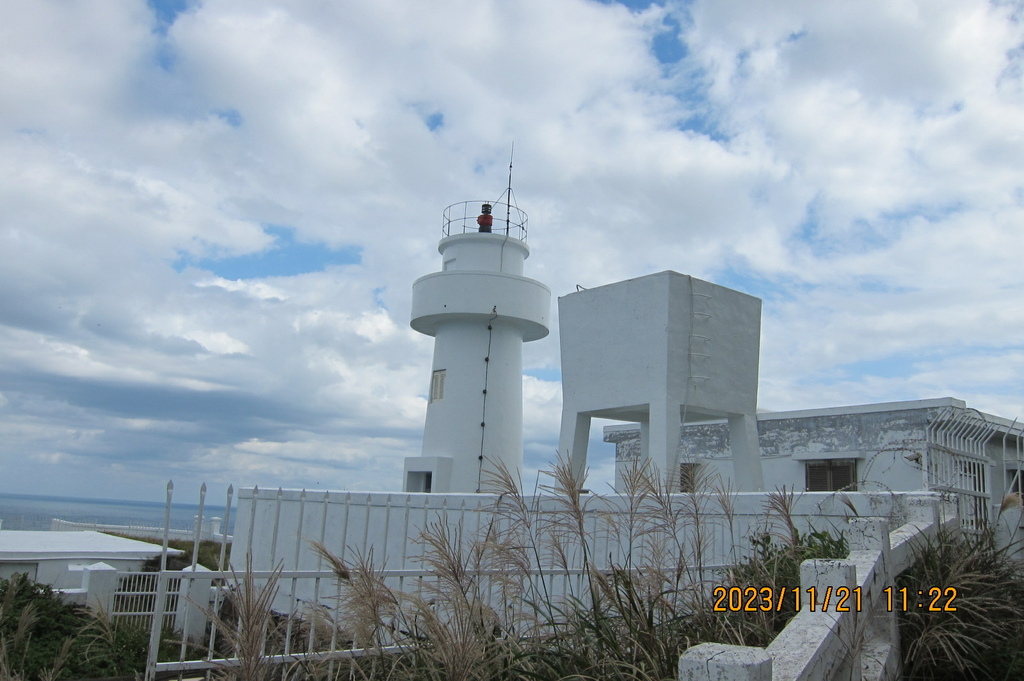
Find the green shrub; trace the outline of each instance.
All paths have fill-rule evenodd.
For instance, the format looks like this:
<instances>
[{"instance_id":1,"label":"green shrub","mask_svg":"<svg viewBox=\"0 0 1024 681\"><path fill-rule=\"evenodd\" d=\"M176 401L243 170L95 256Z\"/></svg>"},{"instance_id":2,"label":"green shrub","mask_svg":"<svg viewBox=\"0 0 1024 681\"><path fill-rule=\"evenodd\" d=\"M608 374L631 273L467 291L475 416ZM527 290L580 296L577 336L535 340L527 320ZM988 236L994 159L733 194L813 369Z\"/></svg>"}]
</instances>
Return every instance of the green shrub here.
<instances>
[{"instance_id":1,"label":"green shrub","mask_svg":"<svg viewBox=\"0 0 1024 681\"><path fill-rule=\"evenodd\" d=\"M751 646L767 646L796 614L795 589L800 588L800 565L805 560L846 558L849 554L847 542L841 533L837 536L825 531L801 533L792 527L790 534L783 539L766 532L751 538L752 553L730 571L729 585L739 587L771 588L773 594L786 593L782 607L767 611L728 613L721 625L730 631L729 636L719 635L718 639L730 638L725 642Z\"/></svg>"},{"instance_id":2,"label":"green shrub","mask_svg":"<svg viewBox=\"0 0 1024 681\"><path fill-rule=\"evenodd\" d=\"M184 551L182 556L168 556L167 569L172 570L180 570L191 566L194 541L182 539L170 539L167 548ZM214 571L220 571L219 565L221 548L220 542L211 540L200 540L197 563L202 566ZM162 546L162 540L134 536L112 532L106 534ZM144 562L142 571L159 571L161 560L159 554ZM230 543L226 547L225 556L230 556Z\"/></svg>"},{"instance_id":3,"label":"green shrub","mask_svg":"<svg viewBox=\"0 0 1024 681\"><path fill-rule=\"evenodd\" d=\"M74 646L74 640L87 618L78 608L64 604L49 586L30 582L24 574L17 574L8 580L0 579L0 662L0 674L11 679L38 679L47 675L58 676L61 672L59 661L65 657L73 658L76 652L80 655L82 651L66 650L65 645Z\"/></svg>"},{"instance_id":4,"label":"green shrub","mask_svg":"<svg viewBox=\"0 0 1024 681\"><path fill-rule=\"evenodd\" d=\"M95 615L87 609L65 603L50 586L32 582L21 573L8 580L0 579L0 681L46 681L50 679L68 679L99 678L140 674L144 671L149 639L148 628L136 624L111 622Z\"/></svg>"}]
</instances>

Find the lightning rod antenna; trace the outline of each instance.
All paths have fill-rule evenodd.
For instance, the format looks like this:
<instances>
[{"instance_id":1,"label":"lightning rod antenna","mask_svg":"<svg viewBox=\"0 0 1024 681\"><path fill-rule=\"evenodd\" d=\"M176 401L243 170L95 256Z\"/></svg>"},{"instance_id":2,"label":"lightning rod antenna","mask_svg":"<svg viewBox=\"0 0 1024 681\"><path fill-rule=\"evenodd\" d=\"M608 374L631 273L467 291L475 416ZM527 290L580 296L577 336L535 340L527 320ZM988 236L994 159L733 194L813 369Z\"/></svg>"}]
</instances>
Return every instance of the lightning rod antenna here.
<instances>
[{"instance_id":1,"label":"lightning rod antenna","mask_svg":"<svg viewBox=\"0 0 1024 681\"><path fill-rule=\"evenodd\" d=\"M508 198L506 202L506 234L510 234L510 205L512 202L512 175L514 152L514 139L511 145L508 185L507 194L508 192Z\"/></svg>"}]
</instances>

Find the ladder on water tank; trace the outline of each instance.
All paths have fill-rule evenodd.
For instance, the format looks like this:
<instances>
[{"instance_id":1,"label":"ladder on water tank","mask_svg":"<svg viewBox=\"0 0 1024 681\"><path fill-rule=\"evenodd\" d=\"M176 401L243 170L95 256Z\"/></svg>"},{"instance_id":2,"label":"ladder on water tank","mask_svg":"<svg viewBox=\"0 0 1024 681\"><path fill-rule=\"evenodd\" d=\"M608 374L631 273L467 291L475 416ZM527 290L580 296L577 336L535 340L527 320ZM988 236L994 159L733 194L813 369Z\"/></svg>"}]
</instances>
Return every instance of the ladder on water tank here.
<instances>
[{"instance_id":1,"label":"ladder on water tank","mask_svg":"<svg viewBox=\"0 0 1024 681\"><path fill-rule=\"evenodd\" d=\"M710 380L710 361L712 348L710 330L713 308L713 297L711 293L698 291L698 283L704 284L691 276L690 281L690 319L688 343L687 378L682 406L680 436L685 425L688 407L697 391L699 386ZM677 440L670 470L676 471L676 486L681 485L684 476L683 467L687 462L680 461L680 442Z\"/></svg>"}]
</instances>

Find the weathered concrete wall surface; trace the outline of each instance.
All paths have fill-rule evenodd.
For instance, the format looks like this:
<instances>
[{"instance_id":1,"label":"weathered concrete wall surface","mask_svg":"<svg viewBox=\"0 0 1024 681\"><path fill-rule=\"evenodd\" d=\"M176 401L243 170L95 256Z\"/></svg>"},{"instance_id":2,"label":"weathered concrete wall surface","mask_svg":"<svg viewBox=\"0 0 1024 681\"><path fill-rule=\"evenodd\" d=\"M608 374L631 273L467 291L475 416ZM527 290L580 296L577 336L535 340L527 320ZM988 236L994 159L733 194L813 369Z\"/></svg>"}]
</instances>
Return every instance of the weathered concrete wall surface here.
<instances>
[{"instance_id":1,"label":"weathered concrete wall surface","mask_svg":"<svg viewBox=\"0 0 1024 681\"><path fill-rule=\"evenodd\" d=\"M954 400L944 399L887 405L795 412L759 414L757 424L760 450L766 490L781 487L803 489L805 461L828 459L857 459L857 480L872 489L916 490L925 487L921 463L927 444L927 425ZM708 472L728 479L731 473L729 431L724 422L684 426L680 431L679 460L708 464ZM615 443L617 468L628 466L637 458L640 444L640 427L625 425L606 428L605 441Z\"/></svg>"}]
</instances>

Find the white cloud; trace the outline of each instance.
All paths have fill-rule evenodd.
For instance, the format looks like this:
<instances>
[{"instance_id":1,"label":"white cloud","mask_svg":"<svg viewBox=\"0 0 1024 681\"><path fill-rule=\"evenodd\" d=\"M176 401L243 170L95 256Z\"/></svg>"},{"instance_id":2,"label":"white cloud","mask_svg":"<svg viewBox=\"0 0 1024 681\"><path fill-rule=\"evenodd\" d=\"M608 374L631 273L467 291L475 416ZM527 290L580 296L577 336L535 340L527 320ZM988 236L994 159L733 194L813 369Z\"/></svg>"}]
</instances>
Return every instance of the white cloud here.
<instances>
[{"instance_id":1,"label":"white cloud","mask_svg":"<svg viewBox=\"0 0 1024 681\"><path fill-rule=\"evenodd\" d=\"M437 270L440 211L448 202L495 197L506 187L509 146L515 140L514 194L531 217L527 271L560 294L666 269L694 274L765 297L761 406L780 409L954 394L1010 418L1021 412L1021 274L1024 132L1023 32L1017 5L983 2L783 2L769 6L738 0L654 5L642 12L587 0L416 3L403 0L358 4L209 0L181 13L163 34L143 1L44 0L0 6L0 168L0 253L0 383L1 479L42 493L51 479L24 465L60 466L99 495L159 497L167 477L235 484L395 488L402 457L418 454L432 344L408 328L410 288L415 277ZM268 251L276 244L271 225L292 228L295 242L358 251L359 263L316 267L305 274L232 280L201 269L201 262ZM558 443L558 384L529 377L524 382L527 468L541 468ZM668 14L679 20L687 56L678 64L658 64L650 44ZM524 352L528 368L558 367L558 328Z\"/></svg>"}]
</instances>

